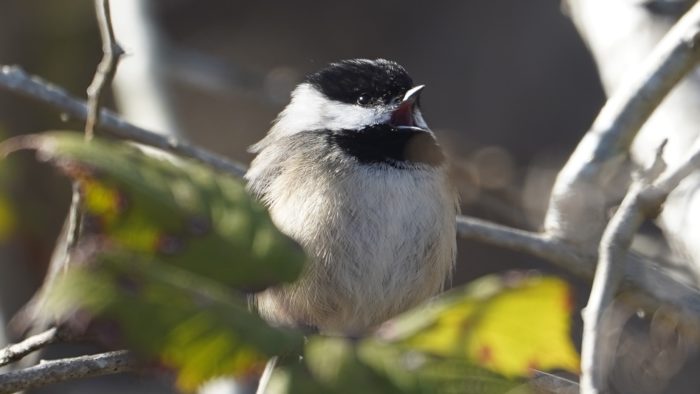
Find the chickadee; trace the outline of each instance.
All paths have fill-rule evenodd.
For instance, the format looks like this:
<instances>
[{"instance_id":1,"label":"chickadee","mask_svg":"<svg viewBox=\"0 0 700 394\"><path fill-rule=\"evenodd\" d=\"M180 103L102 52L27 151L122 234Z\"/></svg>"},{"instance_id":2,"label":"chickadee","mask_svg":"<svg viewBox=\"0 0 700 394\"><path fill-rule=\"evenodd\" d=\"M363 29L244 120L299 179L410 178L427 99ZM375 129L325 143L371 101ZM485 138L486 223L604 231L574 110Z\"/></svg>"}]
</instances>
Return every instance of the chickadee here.
<instances>
[{"instance_id":1,"label":"chickadee","mask_svg":"<svg viewBox=\"0 0 700 394\"><path fill-rule=\"evenodd\" d=\"M278 117L266 137L250 149L257 154L246 175L250 192L265 204L278 228L301 244L311 260L301 278L295 283L269 289L254 296L260 315L275 325L302 327L350 335L359 334L439 293L451 276L456 254L455 216L458 211L456 193L449 181L444 154L421 115L418 98L423 86L415 86L403 67L393 61L356 59L341 61L309 76L293 91L291 101Z\"/></svg>"}]
</instances>

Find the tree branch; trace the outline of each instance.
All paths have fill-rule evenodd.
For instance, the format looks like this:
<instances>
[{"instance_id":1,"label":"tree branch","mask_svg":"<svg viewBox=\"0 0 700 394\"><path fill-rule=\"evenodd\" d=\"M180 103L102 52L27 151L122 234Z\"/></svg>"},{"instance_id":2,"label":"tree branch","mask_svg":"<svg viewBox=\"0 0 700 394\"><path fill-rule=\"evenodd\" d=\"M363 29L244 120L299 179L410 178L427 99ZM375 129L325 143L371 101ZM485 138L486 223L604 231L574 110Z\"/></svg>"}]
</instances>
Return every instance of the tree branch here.
<instances>
[{"instance_id":1,"label":"tree branch","mask_svg":"<svg viewBox=\"0 0 700 394\"><path fill-rule=\"evenodd\" d=\"M482 242L539 257L583 278L592 278L594 269L595 253L588 253L574 246L547 235L513 228L470 217L457 216L457 231L458 237Z\"/></svg>"},{"instance_id":2,"label":"tree branch","mask_svg":"<svg viewBox=\"0 0 700 394\"><path fill-rule=\"evenodd\" d=\"M127 122L111 111L102 108L100 114L99 125L104 133L114 137L139 143L199 161L210 166L215 169L241 178L245 173L245 166L231 161L222 156L171 137L161 135L135 126ZM87 120L87 106L85 102L74 97L58 86L49 83L36 76L30 76L17 66L1 66L0 71L0 88L19 94L36 102L50 106L77 119Z\"/></svg>"},{"instance_id":3,"label":"tree branch","mask_svg":"<svg viewBox=\"0 0 700 394\"><path fill-rule=\"evenodd\" d=\"M626 157L632 141L640 129L656 108L676 84L690 72L700 59L700 4L696 4L669 32L656 47L641 66L624 81L608 101L558 176L553 189L545 222L545 232L554 236L584 246L593 248L598 242L603 231L609 202L602 190L606 177L615 172L619 165L618 158Z\"/></svg>"},{"instance_id":4,"label":"tree branch","mask_svg":"<svg viewBox=\"0 0 700 394\"><path fill-rule=\"evenodd\" d=\"M137 364L127 351L117 351L106 353L42 362L38 365L0 375L0 394L8 394L33 388L41 387L60 382L77 379L129 372L138 370Z\"/></svg>"},{"instance_id":5,"label":"tree branch","mask_svg":"<svg viewBox=\"0 0 700 394\"><path fill-rule=\"evenodd\" d=\"M18 343L10 345L0 350L0 367L19 360L29 354L46 346L57 342L62 339L57 328L51 328L51 329L36 335L29 337Z\"/></svg>"},{"instance_id":6,"label":"tree branch","mask_svg":"<svg viewBox=\"0 0 700 394\"><path fill-rule=\"evenodd\" d=\"M85 140L89 141L94 137L95 127L99 123L101 104L106 86L110 85L116 72L119 61L124 52L116 40L113 29L111 17L109 0L95 0L95 9L103 47L103 56L97 68L92 81L87 90L87 117L85 125ZM57 247L66 249L66 260L58 264L68 264L68 257L78 242L83 220L83 207L78 182L73 182L73 197L68 218L69 233L64 242L59 242Z\"/></svg>"},{"instance_id":7,"label":"tree branch","mask_svg":"<svg viewBox=\"0 0 700 394\"><path fill-rule=\"evenodd\" d=\"M98 66L92 81L87 90L88 100L87 107L87 117L85 125L85 140L89 142L93 138L96 125L99 121L101 103L105 87L110 84L116 71L119 60L124 52L117 42L114 35L110 13L109 0L95 0L95 8L103 46L103 56ZM52 258L50 272L58 272L60 267L68 267L69 257L78 244L82 228L84 216L81 191L78 182L74 181L72 185L72 200L66 220L66 237L59 238L55 247L54 256L63 256L59 261ZM54 279L49 276L47 280Z\"/></svg>"},{"instance_id":8,"label":"tree branch","mask_svg":"<svg viewBox=\"0 0 700 394\"><path fill-rule=\"evenodd\" d=\"M87 90L88 98L88 110L85 128L86 140L92 139L95 127L99 123L100 114L99 110L103 95L104 88L111 82L116 72L118 63L124 51L116 40L111 19L109 0L95 0L95 5L98 23L103 46L103 56L98 66L92 82Z\"/></svg>"},{"instance_id":9,"label":"tree branch","mask_svg":"<svg viewBox=\"0 0 700 394\"><path fill-rule=\"evenodd\" d=\"M596 268L595 263L598 259L598 254L589 252L577 246L547 235L512 228L478 219L457 216L457 233L460 238L473 240L524 253L541 258L556 266L587 280L593 280ZM645 258L637 254L626 254L625 275L625 287L642 292L653 300L645 300L645 307L651 309L658 307L660 303L668 303L677 306L690 315L700 318L700 292L695 288L674 278L663 265Z\"/></svg>"},{"instance_id":10,"label":"tree branch","mask_svg":"<svg viewBox=\"0 0 700 394\"><path fill-rule=\"evenodd\" d=\"M656 215L669 194L676 188L683 179L700 166L700 144L698 144L687 159L676 167L668 170L655 180L661 170L657 169L661 160L661 152L657 153L656 161L648 175L633 184L618 210L606 228L601 241L598 264L588 304L584 311L584 332L582 350L582 374L581 385L583 394L596 394L606 390L607 372L603 367L606 363L603 359L605 343L601 340L603 316L619 291L625 272L626 257L634 236L645 219Z\"/></svg>"}]
</instances>

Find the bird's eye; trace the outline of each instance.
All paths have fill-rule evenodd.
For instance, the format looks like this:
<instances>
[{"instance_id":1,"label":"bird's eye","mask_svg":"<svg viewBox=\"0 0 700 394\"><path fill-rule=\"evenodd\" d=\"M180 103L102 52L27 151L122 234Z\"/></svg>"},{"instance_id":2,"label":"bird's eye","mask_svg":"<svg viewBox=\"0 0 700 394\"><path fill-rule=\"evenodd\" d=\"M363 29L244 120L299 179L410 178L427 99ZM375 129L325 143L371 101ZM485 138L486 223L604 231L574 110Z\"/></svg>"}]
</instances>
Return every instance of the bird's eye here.
<instances>
[{"instance_id":1,"label":"bird's eye","mask_svg":"<svg viewBox=\"0 0 700 394\"><path fill-rule=\"evenodd\" d=\"M366 94L362 94L358 97L357 102L357 104L365 106L363 105L365 105L369 104L371 100L370 96Z\"/></svg>"}]
</instances>

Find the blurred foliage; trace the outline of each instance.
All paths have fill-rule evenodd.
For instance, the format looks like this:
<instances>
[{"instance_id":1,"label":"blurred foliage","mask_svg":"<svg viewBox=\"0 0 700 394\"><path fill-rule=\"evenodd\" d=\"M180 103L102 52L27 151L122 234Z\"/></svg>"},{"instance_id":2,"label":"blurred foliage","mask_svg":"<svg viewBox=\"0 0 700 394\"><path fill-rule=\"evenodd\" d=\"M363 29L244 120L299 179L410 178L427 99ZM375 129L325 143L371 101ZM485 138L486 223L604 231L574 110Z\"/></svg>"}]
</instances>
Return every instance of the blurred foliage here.
<instances>
[{"instance_id":1,"label":"blurred foliage","mask_svg":"<svg viewBox=\"0 0 700 394\"><path fill-rule=\"evenodd\" d=\"M294 280L302 270L305 257L300 247L292 240L278 231L272 223L266 210L246 193L244 185L240 180L211 170L193 161L157 158L127 144L95 140L87 144L80 133L52 132L14 140L20 144L37 149L41 159L49 161L78 182L84 203L84 234L110 246L135 252L219 281L223 284L240 288L259 289L275 284Z\"/></svg>"},{"instance_id":2,"label":"blurred foliage","mask_svg":"<svg viewBox=\"0 0 700 394\"><path fill-rule=\"evenodd\" d=\"M176 372L178 388L191 392L210 378L225 375L255 378L271 356L282 355L266 391L273 393L419 393L524 394L533 392L526 383L536 369L578 371L578 356L569 338L571 303L568 284L556 278L513 274L486 277L386 322L375 334L362 338L311 336L305 340L299 331L270 326L247 308L244 296L233 289L257 289L295 279L302 271L304 258L299 246L276 230L265 210L248 196L241 181L186 160L154 158L127 144L95 140L87 144L79 133L53 132L14 140L5 147L37 149L39 157L57 166L80 185L85 216L81 243L71 256L73 266L46 287L43 314L89 331L109 345L126 346Z\"/></svg>"},{"instance_id":3,"label":"blurred foliage","mask_svg":"<svg viewBox=\"0 0 700 394\"><path fill-rule=\"evenodd\" d=\"M317 336L309 339L305 349L303 366L295 365L277 368L268 389L268 393L305 393L309 392L347 394L360 392L365 393L457 393L482 394L502 394L523 387L522 393L530 393L520 380L510 379L486 370L462 358L436 357L369 337L358 341L337 337L323 337Z\"/></svg>"},{"instance_id":4,"label":"blurred foliage","mask_svg":"<svg viewBox=\"0 0 700 394\"><path fill-rule=\"evenodd\" d=\"M108 254L100 253L96 259L86 256L92 263L71 269L69 275L61 276L48 288L44 312L63 318L74 316L70 324L75 325L86 317L99 316L97 320L90 319L91 329L103 343L115 345L127 344L130 348L149 359L156 359L166 367L177 370L177 387L190 392L207 380L221 375L249 376L254 377L261 373L268 358L277 354L300 351L303 345L303 335L297 332L270 327L258 316L249 312L246 303L219 282L205 278L173 266L154 261L146 261L136 254L115 252Z\"/></svg>"}]
</instances>

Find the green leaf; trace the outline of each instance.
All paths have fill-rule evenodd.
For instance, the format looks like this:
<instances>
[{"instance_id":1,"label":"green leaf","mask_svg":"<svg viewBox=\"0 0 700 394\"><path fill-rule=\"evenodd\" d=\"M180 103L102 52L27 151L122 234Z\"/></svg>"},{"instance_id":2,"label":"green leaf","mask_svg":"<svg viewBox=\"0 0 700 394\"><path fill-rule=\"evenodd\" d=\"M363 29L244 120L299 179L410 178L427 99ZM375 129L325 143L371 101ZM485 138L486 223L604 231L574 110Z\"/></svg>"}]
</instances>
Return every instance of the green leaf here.
<instances>
[{"instance_id":1,"label":"green leaf","mask_svg":"<svg viewBox=\"0 0 700 394\"><path fill-rule=\"evenodd\" d=\"M570 290L565 282L553 277L532 277L508 275L504 276L489 276L473 282L465 288L452 291L429 305L415 309L385 324L379 335L383 339L402 346L432 355L465 360L508 377L530 377L534 370L546 370L561 369L575 373L579 372L579 357L570 338L571 310Z\"/></svg>"},{"instance_id":2,"label":"green leaf","mask_svg":"<svg viewBox=\"0 0 700 394\"><path fill-rule=\"evenodd\" d=\"M303 360L289 362L276 368L268 387L267 394L297 394L305 393L344 394L365 393L369 394L404 393L403 389L396 385L387 375L367 364L360 358L357 344L345 338L336 337L311 336L305 347Z\"/></svg>"},{"instance_id":3,"label":"green leaf","mask_svg":"<svg viewBox=\"0 0 700 394\"><path fill-rule=\"evenodd\" d=\"M326 393L331 394L376 393L430 394L435 393L504 394L521 386L523 382L506 378L458 358L437 357L414 351L392 343L387 343L370 338L354 341L346 338L313 336L309 339L306 346L303 361L288 365L284 365L276 369L266 393L270 394L293 393ZM517 393L530 394L529 390L525 388Z\"/></svg>"},{"instance_id":4,"label":"green leaf","mask_svg":"<svg viewBox=\"0 0 700 394\"><path fill-rule=\"evenodd\" d=\"M305 363L317 381L321 382L327 387L337 393L380 393L403 392L387 375L368 364L363 359L361 353L362 345L353 343L345 338L316 336L308 340L305 350Z\"/></svg>"},{"instance_id":5,"label":"green leaf","mask_svg":"<svg viewBox=\"0 0 700 394\"><path fill-rule=\"evenodd\" d=\"M172 266L153 261L143 261L137 254L115 253L110 255L102 254L96 264L74 266L50 285L46 295L45 312L61 316L74 314L83 318L87 315L97 333L105 342L125 345L149 359L157 359L165 366L177 370L177 385L184 390L191 391L207 380L221 375L254 376L260 373L269 357L289 352L299 354L303 346L303 336L300 332L271 327L257 315L249 312L245 303L228 289L211 280L197 276Z\"/></svg>"},{"instance_id":6,"label":"green leaf","mask_svg":"<svg viewBox=\"0 0 700 394\"><path fill-rule=\"evenodd\" d=\"M282 282L292 282L301 272L305 258L302 249L294 242L276 229L265 209L247 194L242 181L188 160L168 160L147 155L131 145L97 139L87 143L80 134L67 132L50 132L21 139L19 145L37 149L39 157L49 161L79 183L85 209L85 230L88 234L97 235L104 244L138 253L235 287L250 289L259 289Z\"/></svg>"}]
</instances>

